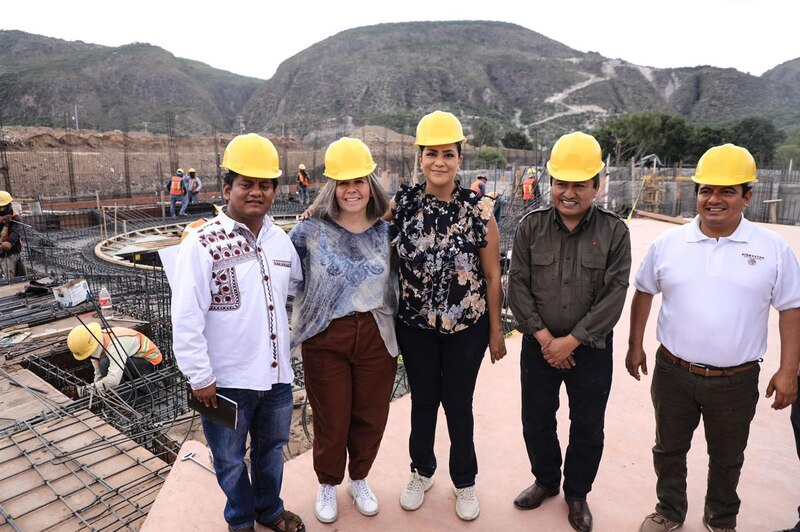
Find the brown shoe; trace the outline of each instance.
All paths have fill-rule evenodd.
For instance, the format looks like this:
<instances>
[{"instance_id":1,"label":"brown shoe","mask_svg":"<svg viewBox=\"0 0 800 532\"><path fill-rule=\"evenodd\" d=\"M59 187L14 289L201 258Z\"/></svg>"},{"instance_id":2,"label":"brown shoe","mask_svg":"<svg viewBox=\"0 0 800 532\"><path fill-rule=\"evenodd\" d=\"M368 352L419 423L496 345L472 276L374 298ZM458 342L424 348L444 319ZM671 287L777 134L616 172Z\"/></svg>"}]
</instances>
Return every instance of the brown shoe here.
<instances>
[{"instance_id":1,"label":"brown shoe","mask_svg":"<svg viewBox=\"0 0 800 532\"><path fill-rule=\"evenodd\" d=\"M560 494L558 489L550 491L545 489L535 483L524 490L514 501L514 505L519 508L525 510L531 510L539 507L545 499Z\"/></svg>"},{"instance_id":2,"label":"brown shoe","mask_svg":"<svg viewBox=\"0 0 800 532\"><path fill-rule=\"evenodd\" d=\"M676 529L682 526L683 522L674 522L657 513L652 513L645 518L639 529L640 532L668 532Z\"/></svg>"},{"instance_id":3,"label":"brown shoe","mask_svg":"<svg viewBox=\"0 0 800 532\"><path fill-rule=\"evenodd\" d=\"M703 517L703 523L706 529L711 532L736 532L736 529L733 527L717 527L710 525L707 521L705 517Z\"/></svg>"},{"instance_id":4,"label":"brown shoe","mask_svg":"<svg viewBox=\"0 0 800 532\"><path fill-rule=\"evenodd\" d=\"M581 532L590 532L592 529L592 515L586 500L567 500L568 510L568 521L574 530Z\"/></svg>"}]
</instances>

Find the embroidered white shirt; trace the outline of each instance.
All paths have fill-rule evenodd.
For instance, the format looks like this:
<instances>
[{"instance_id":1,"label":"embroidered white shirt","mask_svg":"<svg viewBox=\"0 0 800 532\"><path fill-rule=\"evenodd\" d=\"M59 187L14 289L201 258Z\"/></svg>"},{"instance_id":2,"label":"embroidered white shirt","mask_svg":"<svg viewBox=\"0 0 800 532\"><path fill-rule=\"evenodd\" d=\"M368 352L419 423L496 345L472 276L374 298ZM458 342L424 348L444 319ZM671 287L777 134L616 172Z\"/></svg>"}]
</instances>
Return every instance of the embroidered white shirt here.
<instances>
[{"instance_id":1,"label":"embroidered white shirt","mask_svg":"<svg viewBox=\"0 0 800 532\"><path fill-rule=\"evenodd\" d=\"M634 283L638 290L651 294L663 293L657 327L657 339L675 355L690 362L721 367L730 367L759 359L766 351L768 320L770 305L779 311L800 307L800 266L790 247L780 236L743 218L732 235L716 239L701 233L698 215L691 223L667 231L654 241L638 270Z\"/></svg>"},{"instance_id":2,"label":"embroidered white shirt","mask_svg":"<svg viewBox=\"0 0 800 532\"><path fill-rule=\"evenodd\" d=\"M257 237L245 226L220 213L197 230L188 234L179 247L175 267L177 281L172 288L173 350L179 368L187 377L193 389L203 388L216 381L217 386L255 390L268 390L276 383L292 383L294 378L289 356L290 339L286 306L287 296L294 294L302 280L300 261L287 234L267 217Z\"/></svg>"}]
</instances>

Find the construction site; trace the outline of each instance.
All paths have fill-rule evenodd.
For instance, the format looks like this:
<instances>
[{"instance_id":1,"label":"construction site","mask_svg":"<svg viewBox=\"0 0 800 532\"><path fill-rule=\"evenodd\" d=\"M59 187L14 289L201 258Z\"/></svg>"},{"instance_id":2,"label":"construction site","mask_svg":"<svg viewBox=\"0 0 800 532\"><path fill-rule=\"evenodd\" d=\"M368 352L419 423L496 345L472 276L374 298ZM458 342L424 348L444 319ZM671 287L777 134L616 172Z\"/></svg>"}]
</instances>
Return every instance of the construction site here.
<instances>
[{"instance_id":1,"label":"construction site","mask_svg":"<svg viewBox=\"0 0 800 532\"><path fill-rule=\"evenodd\" d=\"M158 252L178 244L187 223L214 215L214 206L222 206L220 160L231 133L200 139L59 130L0 129L0 187L10 192L25 231L19 276L0 280L0 530L224 530L223 496L208 468L209 462L199 418L187 405L187 385L172 355L171 292ZM514 491L528 482L519 418L518 336L506 301L502 316L511 360L483 370L476 393L476 440L486 473L480 483L487 510L473 530L508 529L570 530L558 511L520 518L511 505ZM652 466L648 459L654 433L647 387L628 378L620 361L609 415L607 453L597 488L596 530L632 530L655 499ZM653 237L695 215L693 168L663 167L634 160L608 162L596 202L629 220L634 248L634 272ZM774 413L760 403L753 433L743 476L741 530L773 530L791 522L797 502L786 495L776 501L767 497L778 488L796 485L800 470L797 463L775 470L768 457L794 453L787 412ZM351 508L343 511L336 530L439 530L470 526L457 520L445 503L413 514L404 513L394 501L407 473L408 402L404 367L398 365L390 420L375 471L384 476L373 484L387 510L368 523ZM132 379L104 393L72 398L62 391L92 383L92 367L74 359L66 344L67 333L76 325L92 321L139 330L158 346L165 359L157 372ZM463 186L481 173L488 177L487 189L498 197L504 287L515 230L522 215L548 201L547 150L503 150L507 162L486 169L471 161L468 149L460 177ZM295 412L290 441L284 452L287 463L284 499L305 518L308 531L326 529L313 519L314 477L309 454L313 437L300 360L293 360ZM796 251L800 250L800 172L789 170L760 170L747 218L776 227ZM323 183L324 147L308 147L290 139L273 139L281 157L283 176L270 216L288 232L304 208L296 193L294 174L300 162L308 166L312 193ZM378 165L376 172L389 192L417 179L413 138L371 126L350 133L368 143ZM189 205L186 217L170 218L165 183L178 167L194 167L203 184L199 202ZM522 202L521 183L528 167L539 171L540 196L533 202ZM616 331L616 353L625 354L627 309ZM771 340L764 370L779 363L779 347ZM702 486L692 485L690 495L694 510L702 506ZM692 449L693 471L703 470L703 449ZM447 431L440 427L437 448L446 456ZM105 290L112 300L101 309L99 294ZM630 516L620 498L637 507ZM702 530L699 518L684 529ZM655 351L655 334L648 330L651 352Z\"/></svg>"}]
</instances>

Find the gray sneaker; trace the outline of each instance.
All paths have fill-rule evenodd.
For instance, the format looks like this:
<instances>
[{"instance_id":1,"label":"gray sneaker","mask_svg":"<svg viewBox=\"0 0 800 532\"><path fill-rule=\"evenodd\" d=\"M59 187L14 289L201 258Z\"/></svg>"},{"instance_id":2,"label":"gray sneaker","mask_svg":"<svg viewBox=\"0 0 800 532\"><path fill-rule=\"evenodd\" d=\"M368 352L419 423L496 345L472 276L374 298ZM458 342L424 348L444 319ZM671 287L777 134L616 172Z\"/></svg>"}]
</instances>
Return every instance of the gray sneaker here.
<instances>
[{"instance_id":1,"label":"gray sneaker","mask_svg":"<svg viewBox=\"0 0 800 532\"><path fill-rule=\"evenodd\" d=\"M425 493L432 487L434 482L432 478L421 476L414 470L405 488L402 492L400 498L400 505L406 510L413 511L418 509L424 502Z\"/></svg>"},{"instance_id":2,"label":"gray sneaker","mask_svg":"<svg viewBox=\"0 0 800 532\"><path fill-rule=\"evenodd\" d=\"M675 522L670 520L658 513L652 513L645 518L640 527L639 532L668 532L676 529L682 526L683 522Z\"/></svg>"}]
</instances>

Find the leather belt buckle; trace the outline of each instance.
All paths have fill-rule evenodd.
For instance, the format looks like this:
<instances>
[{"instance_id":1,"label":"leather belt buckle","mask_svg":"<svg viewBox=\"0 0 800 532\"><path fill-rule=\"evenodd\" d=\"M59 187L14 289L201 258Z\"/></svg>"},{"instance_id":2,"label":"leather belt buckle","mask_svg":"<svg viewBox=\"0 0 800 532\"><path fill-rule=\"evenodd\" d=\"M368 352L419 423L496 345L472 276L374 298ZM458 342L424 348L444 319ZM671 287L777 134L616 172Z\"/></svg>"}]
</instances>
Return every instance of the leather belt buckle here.
<instances>
[{"instance_id":1,"label":"leather belt buckle","mask_svg":"<svg viewBox=\"0 0 800 532\"><path fill-rule=\"evenodd\" d=\"M710 372L709 368L704 365L700 364L697 364L689 362L689 366L688 368L690 372L707 377L709 376L709 372ZM693 368L697 368L697 369L701 370L700 373L696 372Z\"/></svg>"}]
</instances>

